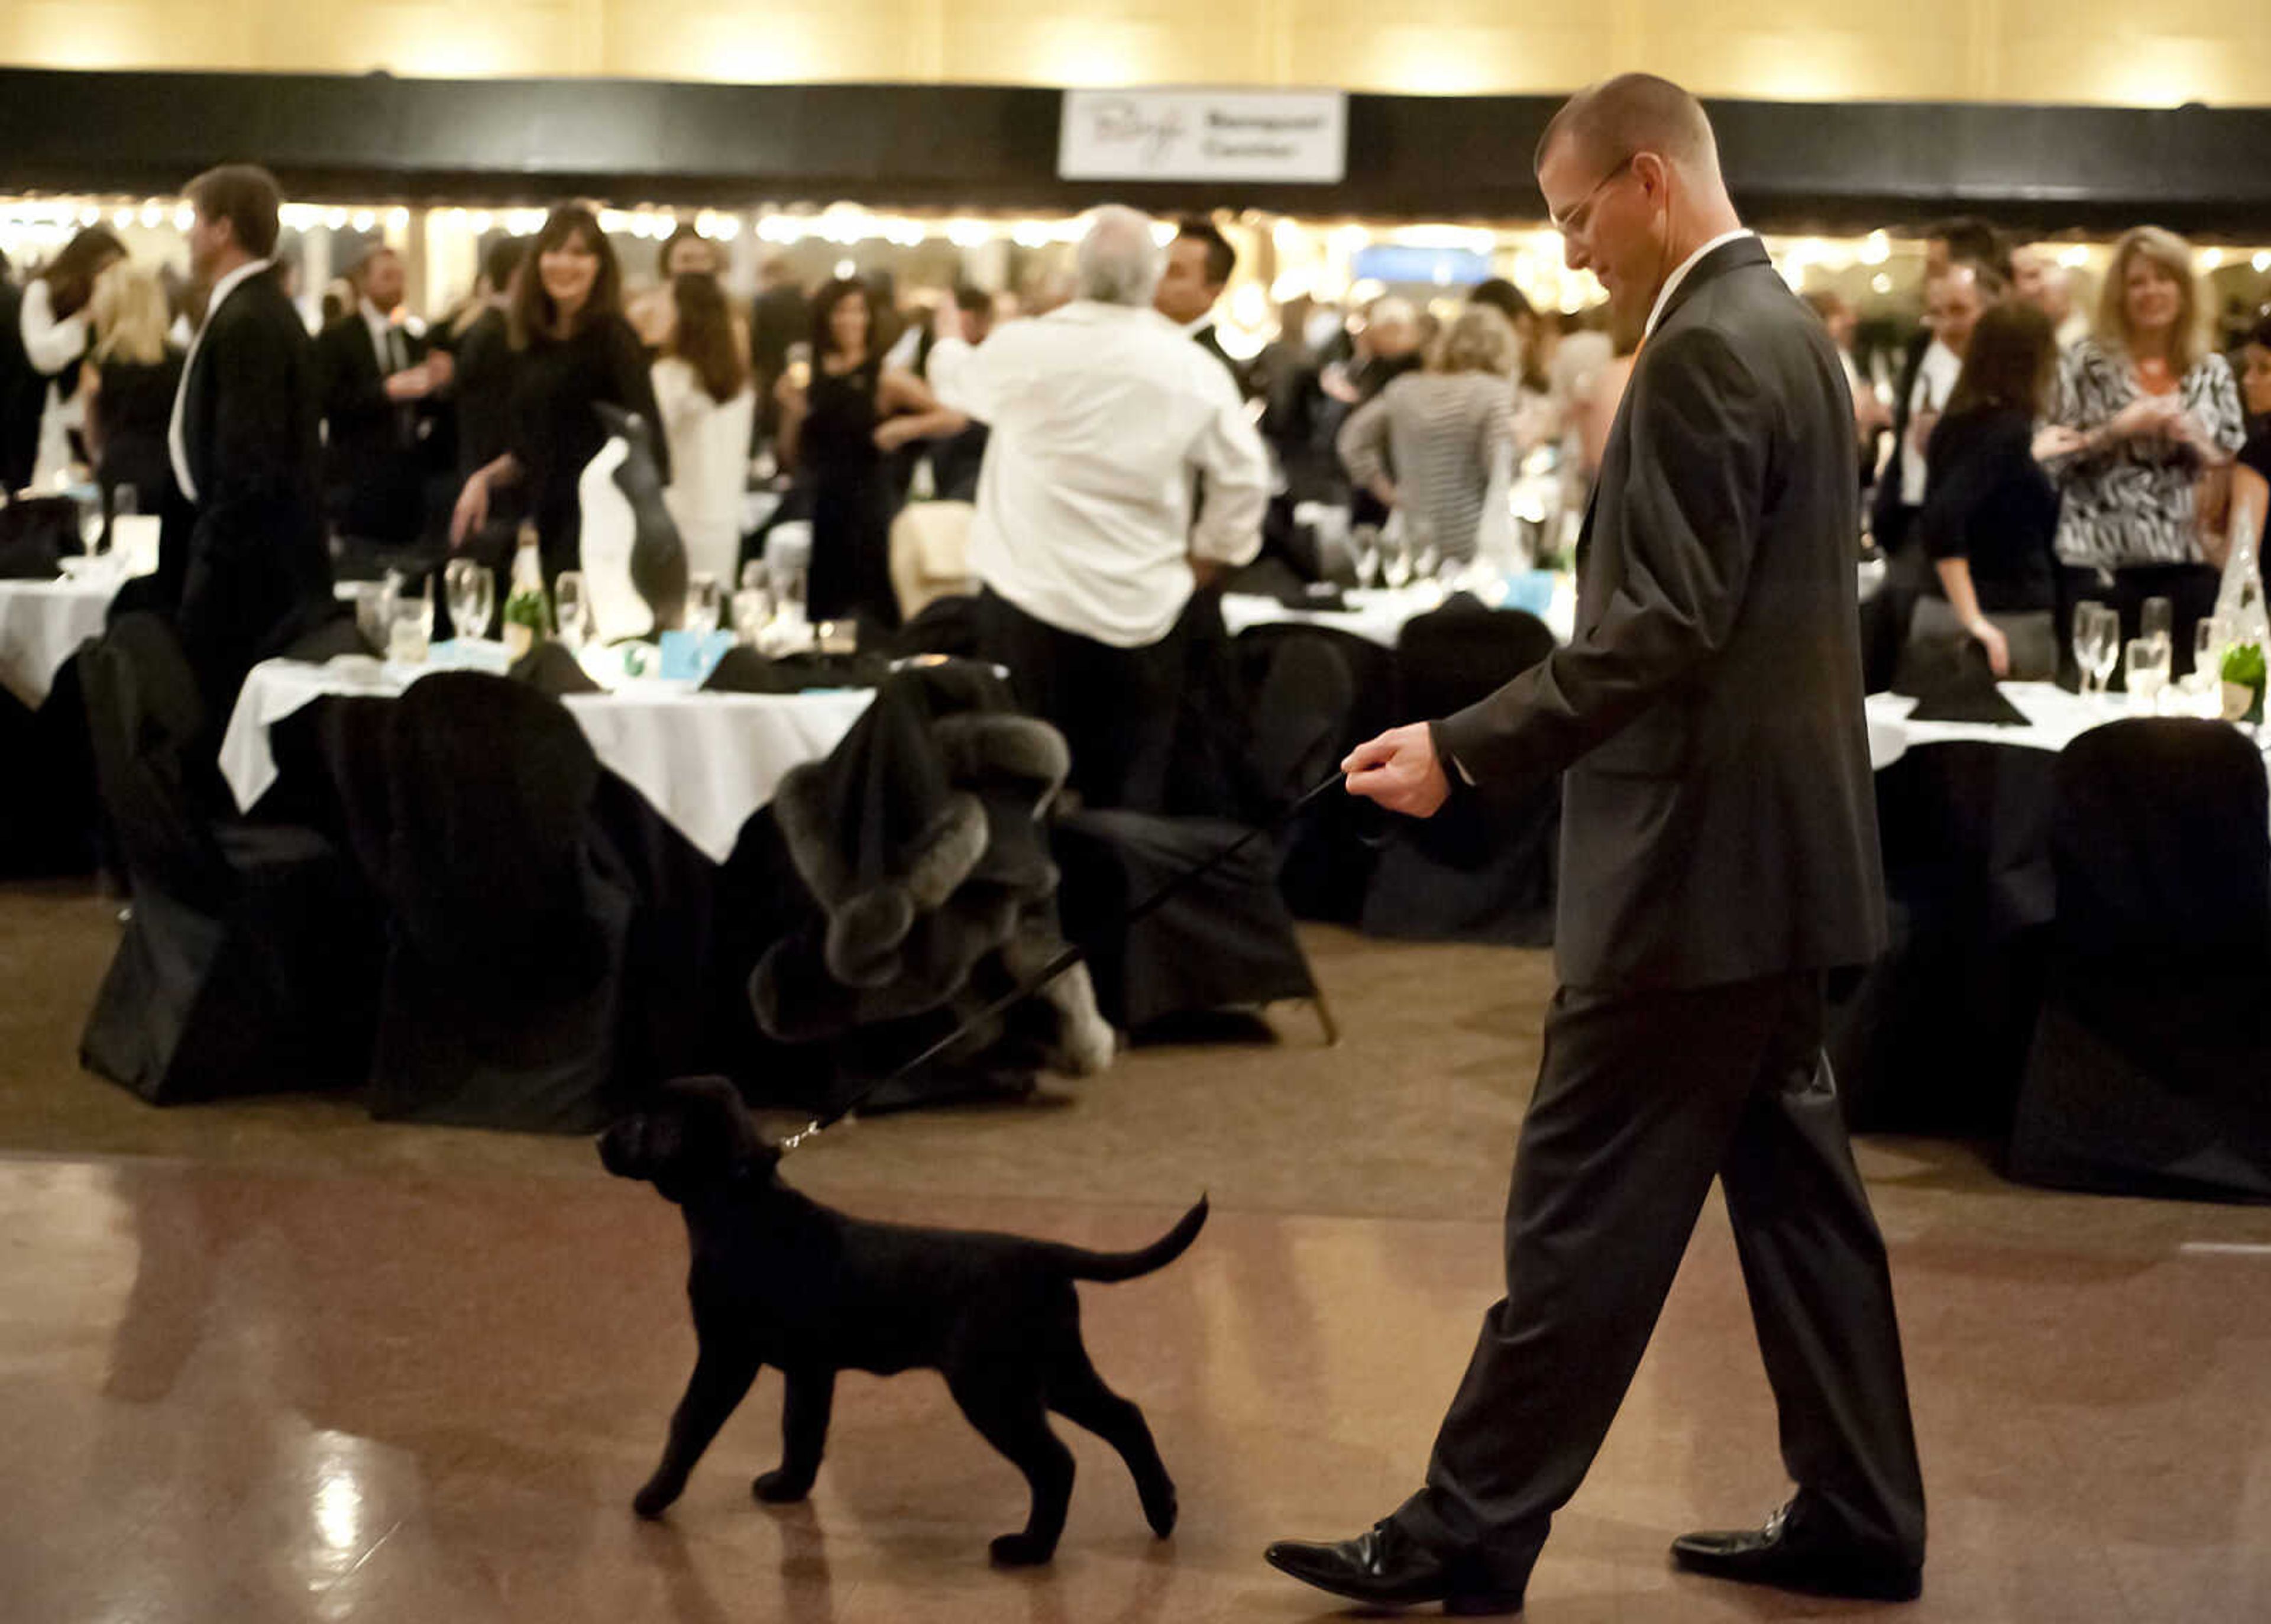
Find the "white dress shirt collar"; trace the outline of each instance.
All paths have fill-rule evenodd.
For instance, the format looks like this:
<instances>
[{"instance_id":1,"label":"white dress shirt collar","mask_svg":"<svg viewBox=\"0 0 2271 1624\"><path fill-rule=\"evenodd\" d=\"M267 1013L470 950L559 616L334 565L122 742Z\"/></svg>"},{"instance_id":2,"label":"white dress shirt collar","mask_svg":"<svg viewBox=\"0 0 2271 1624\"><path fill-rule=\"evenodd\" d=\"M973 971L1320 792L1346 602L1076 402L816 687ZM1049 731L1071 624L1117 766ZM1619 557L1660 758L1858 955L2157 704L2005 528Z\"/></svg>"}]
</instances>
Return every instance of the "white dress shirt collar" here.
<instances>
[{"instance_id":1,"label":"white dress shirt collar","mask_svg":"<svg viewBox=\"0 0 2271 1624\"><path fill-rule=\"evenodd\" d=\"M193 335L184 362L169 421L168 447L174 476L184 498L194 503L199 497L190 469L184 428L186 391L204 338L227 298L242 284L269 269L274 263L272 257L249 261L218 279L208 300L205 318Z\"/></svg>"},{"instance_id":2,"label":"white dress shirt collar","mask_svg":"<svg viewBox=\"0 0 2271 1624\"><path fill-rule=\"evenodd\" d=\"M1658 294L1643 331L1643 337L1651 336L1658 325L1673 294L1693 270L1704 257L1723 246L1753 234L1747 228L1739 227L1715 237L1699 247L1670 274Z\"/></svg>"},{"instance_id":3,"label":"white dress shirt collar","mask_svg":"<svg viewBox=\"0 0 2271 1624\"><path fill-rule=\"evenodd\" d=\"M382 377L394 370L394 351L391 340L393 324L386 314L379 310L370 300L364 298L360 302L361 315L370 334Z\"/></svg>"}]
</instances>

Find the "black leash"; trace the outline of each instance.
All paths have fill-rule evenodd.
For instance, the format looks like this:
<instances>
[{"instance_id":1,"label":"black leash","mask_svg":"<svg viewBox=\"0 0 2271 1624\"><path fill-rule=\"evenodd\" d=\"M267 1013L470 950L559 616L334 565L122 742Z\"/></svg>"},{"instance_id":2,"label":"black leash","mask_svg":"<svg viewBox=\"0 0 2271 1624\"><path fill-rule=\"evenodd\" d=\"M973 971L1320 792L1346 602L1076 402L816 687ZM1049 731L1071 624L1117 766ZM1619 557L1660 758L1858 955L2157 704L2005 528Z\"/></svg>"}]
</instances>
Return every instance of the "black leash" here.
<instances>
[{"instance_id":1,"label":"black leash","mask_svg":"<svg viewBox=\"0 0 2271 1624\"><path fill-rule=\"evenodd\" d=\"M1084 951L1069 944L1038 972L957 1024L956 1028L889 1074L857 1091L848 1101L781 1142L778 1148L784 1155L842 1122L876 1093L951 1049L978 1027L1031 997L1084 959ZM1337 771L1268 821L1251 829L1197 865L1174 875L1128 911L1120 924L1124 930L1156 912L1179 892L1216 871L1257 840L1290 824L1300 813L1344 784L1344 776Z\"/></svg>"}]
</instances>

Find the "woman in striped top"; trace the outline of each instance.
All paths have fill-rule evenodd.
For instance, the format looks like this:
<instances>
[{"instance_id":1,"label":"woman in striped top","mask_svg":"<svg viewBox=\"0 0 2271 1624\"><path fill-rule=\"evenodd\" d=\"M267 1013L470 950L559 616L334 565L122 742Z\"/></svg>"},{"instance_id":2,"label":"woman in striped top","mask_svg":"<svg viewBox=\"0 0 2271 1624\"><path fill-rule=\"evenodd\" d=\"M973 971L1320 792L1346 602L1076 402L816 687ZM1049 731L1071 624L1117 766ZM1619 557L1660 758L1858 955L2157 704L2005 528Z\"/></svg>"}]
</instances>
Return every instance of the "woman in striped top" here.
<instances>
[{"instance_id":1,"label":"woman in striped top","mask_svg":"<svg viewBox=\"0 0 2271 1624\"><path fill-rule=\"evenodd\" d=\"M1426 370L1396 378L1381 395L1350 418L1338 436L1337 450L1352 482L1429 529L1444 560L1471 559L1493 466L1500 457L1511 458L1515 450L1513 374L1518 349L1515 331L1501 313L1487 306L1470 304L1447 331Z\"/></svg>"}]
</instances>

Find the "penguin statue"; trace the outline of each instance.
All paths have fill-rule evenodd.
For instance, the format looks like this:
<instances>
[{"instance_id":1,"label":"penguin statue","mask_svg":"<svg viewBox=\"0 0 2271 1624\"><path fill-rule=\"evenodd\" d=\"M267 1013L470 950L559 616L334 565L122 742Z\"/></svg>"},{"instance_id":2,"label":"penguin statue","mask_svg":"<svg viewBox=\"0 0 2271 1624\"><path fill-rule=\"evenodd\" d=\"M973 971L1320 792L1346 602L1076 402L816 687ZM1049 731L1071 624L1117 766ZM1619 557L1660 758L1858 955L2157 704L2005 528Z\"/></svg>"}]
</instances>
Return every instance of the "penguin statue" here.
<instances>
[{"instance_id":1,"label":"penguin statue","mask_svg":"<svg viewBox=\"0 0 2271 1624\"><path fill-rule=\"evenodd\" d=\"M578 488L582 519L580 561L599 642L651 637L681 625L689 571L683 540L666 503L649 422L638 415L604 402L594 406L610 438L583 471Z\"/></svg>"}]
</instances>

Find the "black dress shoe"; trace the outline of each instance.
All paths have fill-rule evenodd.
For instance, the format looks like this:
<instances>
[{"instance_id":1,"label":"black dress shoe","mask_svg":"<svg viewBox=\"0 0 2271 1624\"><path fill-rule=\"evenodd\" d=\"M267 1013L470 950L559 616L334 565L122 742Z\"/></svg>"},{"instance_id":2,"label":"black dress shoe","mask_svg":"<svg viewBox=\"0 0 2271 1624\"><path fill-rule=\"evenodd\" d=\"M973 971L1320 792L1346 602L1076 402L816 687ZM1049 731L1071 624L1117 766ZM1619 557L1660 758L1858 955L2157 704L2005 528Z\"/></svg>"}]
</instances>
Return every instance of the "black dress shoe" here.
<instances>
[{"instance_id":1,"label":"black dress shoe","mask_svg":"<svg viewBox=\"0 0 2271 1624\"><path fill-rule=\"evenodd\" d=\"M1275 1543L1267 1549L1264 1559L1280 1571L1331 1594L1374 1606L1397 1606L1441 1603L1446 1613L1455 1616L1495 1616L1521 1611L1523 1591L1495 1587L1455 1571L1455 1566L1413 1540L1391 1520L1381 1522L1355 1538L1336 1544Z\"/></svg>"},{"instance_id":2,"label":"black dress shoe","mask_svg":"<svg viewBox=\"0 0 2271 1624\"><path fill-rule=\"evenodd\" d=\"M1682 1568L1709 1576L1821 1596L1893 1602L1915 1600L1922 1591L1921 1562L1794 1526L1788 1505L1774 1512L1761 1529L1692 1534L1677 1538L1671 1548L1675 1563Z\"/></svg>"}]
</instances>

